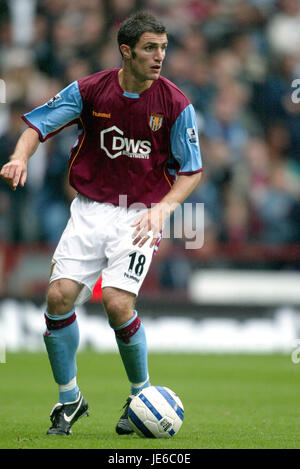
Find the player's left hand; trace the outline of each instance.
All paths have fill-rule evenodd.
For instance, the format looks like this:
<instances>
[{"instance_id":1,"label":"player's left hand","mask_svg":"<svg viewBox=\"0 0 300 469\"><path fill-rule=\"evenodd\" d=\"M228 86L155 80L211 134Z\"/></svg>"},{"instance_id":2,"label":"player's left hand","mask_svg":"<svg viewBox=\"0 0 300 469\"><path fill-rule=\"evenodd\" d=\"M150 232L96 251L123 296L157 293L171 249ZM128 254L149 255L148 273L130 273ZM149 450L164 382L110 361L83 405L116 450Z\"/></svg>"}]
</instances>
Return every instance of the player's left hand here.
<instances>
[{"instance_id":1,"label":"player's left hand","mask_svg":"<svg viewBox=\"0 0 300 469\"><path fill-rule=\"evenodd\" d=\"M152 208L140 215L130 226L135 227L135 229L132 236L133 240L133 245L138 245L138 247L141 247L151 238L150 247L154 247L160 236L165 219L168 217L168 211L165 207L161 207L159 203Z\"/></svg>"}]
</instances>

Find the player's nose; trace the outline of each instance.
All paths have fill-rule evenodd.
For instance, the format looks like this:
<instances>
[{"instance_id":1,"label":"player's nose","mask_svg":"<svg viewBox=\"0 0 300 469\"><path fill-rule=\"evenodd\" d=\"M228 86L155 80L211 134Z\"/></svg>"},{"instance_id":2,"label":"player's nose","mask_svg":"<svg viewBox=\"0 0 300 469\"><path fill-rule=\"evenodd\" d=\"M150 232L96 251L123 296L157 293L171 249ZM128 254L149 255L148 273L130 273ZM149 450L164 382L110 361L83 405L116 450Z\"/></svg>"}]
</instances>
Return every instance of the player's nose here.
<instances>
[{"instance_id":1,"label":"player's nose","mask_svg":"<svg viewBox=\"0 0 300 469\"><path fill-rule=\"evenodd\" d=\"M165 54L165 51L159 48L157 50L156 48L155 59L157 61L162 62L164 58Z\"/></svg>"}]
</instances>

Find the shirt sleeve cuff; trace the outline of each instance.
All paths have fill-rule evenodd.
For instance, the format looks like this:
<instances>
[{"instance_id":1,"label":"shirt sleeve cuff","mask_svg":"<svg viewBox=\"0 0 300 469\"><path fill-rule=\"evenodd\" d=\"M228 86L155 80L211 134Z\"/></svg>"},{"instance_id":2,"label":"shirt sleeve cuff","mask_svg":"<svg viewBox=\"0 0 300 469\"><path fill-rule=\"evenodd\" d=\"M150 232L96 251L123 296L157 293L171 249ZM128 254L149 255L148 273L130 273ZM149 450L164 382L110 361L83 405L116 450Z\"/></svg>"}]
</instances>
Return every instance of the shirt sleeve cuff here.
<instances>
[{"instance_id":1,"label":"shirt sleeve cuff","mask_svg":"<svg viewBox=\"0 0 300 469\"><path fill-rule=\"evenodd\" d=\"M45 138L44 138L40 130L41 129L39 129L35 126L23 115L21 117L27 125L33 129L38 133L40 142L43 142L47 139Z\"/></svg>"},{"instance_id":2,"label":"shirt sleeve cuff","mask_svg":"<svg viewBox=\"0 0 300 469\"><path fill-rule=\"evenodd\" d=\"M185 175L187 176L195 174L203 171L202 167L201 169L200 169L193 171L186 172L184 171L180 171L179 170L178 175Z\"/></svg>"}]
</instances>

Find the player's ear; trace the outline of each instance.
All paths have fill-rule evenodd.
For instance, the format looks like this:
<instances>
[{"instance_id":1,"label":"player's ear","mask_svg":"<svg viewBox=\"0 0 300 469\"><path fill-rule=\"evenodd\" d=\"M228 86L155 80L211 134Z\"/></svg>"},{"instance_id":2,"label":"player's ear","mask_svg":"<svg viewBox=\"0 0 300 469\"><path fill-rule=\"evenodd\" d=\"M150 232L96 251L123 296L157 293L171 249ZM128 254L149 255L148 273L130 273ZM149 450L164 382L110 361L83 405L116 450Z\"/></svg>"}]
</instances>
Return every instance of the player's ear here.
<instances>
[{"instance_id":1,"label":"player's ear","mask_svg":"<svg viewBox=\"0 0 300 469\"><path fill-rule=\"evenodd\" d=\"M131 49L128 45L124 44L123 44L121 45L120 46L120 50L124 59L130 59L131 57Z\"/></svg>"}]
</instances>

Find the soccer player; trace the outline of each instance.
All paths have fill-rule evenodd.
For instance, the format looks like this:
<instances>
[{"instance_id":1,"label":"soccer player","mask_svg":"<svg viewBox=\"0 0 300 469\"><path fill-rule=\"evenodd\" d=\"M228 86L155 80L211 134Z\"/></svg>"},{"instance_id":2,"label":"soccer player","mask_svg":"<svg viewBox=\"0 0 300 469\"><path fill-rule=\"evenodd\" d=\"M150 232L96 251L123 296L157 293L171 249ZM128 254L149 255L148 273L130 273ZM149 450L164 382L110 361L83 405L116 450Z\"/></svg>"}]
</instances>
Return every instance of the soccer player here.
<instances>
[{"instance_id":1,"label":"soccer player","mask_svg":"<svg viewBox=\"0 0 300 469\"><path fill-rule=\"evenodd\" d=\"M119 350L130 384L130 393L116 427L117 434L132 434L128 418L128 407L133 395L149 385L147 349L144 327L135 308L135 299L143 282L160 239L163 225L168 216L194 190L201 177L201 161L195 112L187 97L172 83L160 75L168 41L165 27L153 16L145 12L138 12L123 22L118 33L119 48L122 56L122 68L101 71L72 83L45 104L22 116L29 127L23 132L8 163L3 166L0 175L14 189L25 184L28 160L39 144L71 124L77 124L78 137L71 151L69 162L69 181L78 193L71 205L70 218L53 256L47 297L46 324L44 339L54 378L59 388L59 400L50 414L52 425L47 433L53 435L68 435L78 418L88 413L88 403L82 395L76 381L76 353L79 341L78 326L74 307L90 299L96 281L102 272L103 302L110 325L114 330Z\"/></svg>"}]
</instances>

